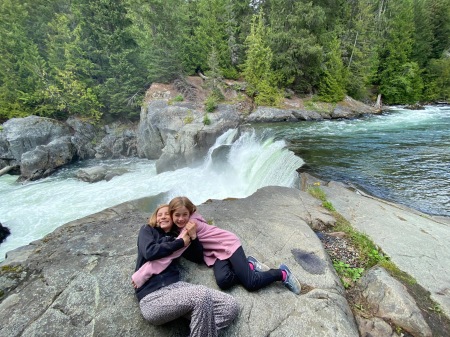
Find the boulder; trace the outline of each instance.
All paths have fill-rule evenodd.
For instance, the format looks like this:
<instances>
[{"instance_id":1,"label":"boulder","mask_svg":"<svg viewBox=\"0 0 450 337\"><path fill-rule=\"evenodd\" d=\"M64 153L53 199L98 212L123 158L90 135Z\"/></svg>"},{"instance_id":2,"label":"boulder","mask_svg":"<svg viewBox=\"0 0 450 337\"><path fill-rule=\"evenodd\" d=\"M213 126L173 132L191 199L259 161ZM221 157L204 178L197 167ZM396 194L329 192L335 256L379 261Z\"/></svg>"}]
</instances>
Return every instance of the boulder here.
<instances>
[{"instance_id":1,"label":"boulder","mask_svg":"<svg viewBox=\"0 0 450 337\"><path fill-rule=\"evenodd\" d=\"M92 183L100 181L106 179L107 173L108 173L107 169L101 166L95 166L93 167L86 168L82 169L79 169L76 174L76 177L81 180L87 182Z\"/></svg>"},{"instance_id":2,"label":"boulder","mask_svg":"<svg viewBox=\"0 0 450 337\"><path fill-rule=\"evenodd\" d=\"M64 123L48 118L33 116L29 116L24 118L13 118L3 123L0 133L0 158L3 160L4 166L12 166L19 165L22 159L22 155L27 152L33 150L38 146L47 145L58 138L63 137L71 136L73 131L70 127Z\"/></svg>"},{"instance_id":3,"label":"boulder","mask_svg":"<svg viewBox=\"0 0 450 337\"><path fill-rule=\"evenodd\" d=\"M0 223L0 243L1 243L5 240L8 235L10 235L10 231L9 228L5 227Z\"/></svg>"},{"instance_id":4,"label":"boulder","mask_svg":"<svg viewBox=\"0 0 450 337\"><path fill-rule=\"evenodd\" d=\"M110 125L106 125L104 128L105 135L100 142L95 148L95 157L99 159L114 159L128 157L133 157L137 156L136 124L132 123L128 124L124 124L119 122L115 122Z\"/></svg>"},{"instance_id":5,"label":"boulder","mask_svg":"<svg viewBox=\"0 0 450 337\"><path fill-rule=\"evenodd\" d=\"M31 244L26 258L15 262L14 255L9 253L0 270L0 285L7 285L0 303L0 335L13 337L45 335L54 336L180 336L189 334L187 321L181 319L159 327L151 325L142 318L131 282L136 256L136 242L139 229L146 221L150 210L143 211L137 207L146 203L140 201L123 204L64 225L42 239ZM308 225L311 220L309 209L320 208L320 203L306 193L294 189L273 187L261 189L249 198L210 201L199 206L200 213L213 224L234 232L241 238L244 250L274 268L285 262L298 277L303 286L302 295L295 295L278 282L256 292L248 292L241 286L235 286L228 292L236 298L240 306L240 315L232 325L221 332L221 336L330 336L355 337L359 336L355 320L344 295L344 290L320 242ZM204 265L199 266L182 259L181 267L184 281L206 285L217 290L212 270Z\"/></svg>"},{"instance_id":6,"label":"boulder","mask_svg":"<svg viewBox=\"0 0 450 337\"><path fill-rule=\"evenodd\" d=\"M101 138L104 134L103 130L97 127L91 123L75 117L71 117L65 122L74 129L74 134L71 138L71 142L75 146L78 158L82 160L93 158L95 157L96 152L94 148L97 139Z\"/></svg>"},{"instance_id":7,"label":"boulder","mask_svg":"<svg viewBox=\"0 0 450 337\"><path fill-rule=\"evenodd\" d=\"M23 154L21 158L21 175L20 180L36 180L48 176L56 170L57 168L72 162L76 153L76 149L73 145L69 136L65 136L56 139L46 145L39 145L34 149Z\"/></svg>"},{"instance_id":8,"label":"boulder","mask_svg":"<svg viewBox=\"0 0 450 337\"><path fill-rule=\"evenodd\" d=\"M170 104L165 100L155 100L150 102L146 108L142 109L137 134L137 151L140 158L158 159L156 164L157 172L172 170L188 165L192 165L201 160L220 135L229 129L237 127L240 121L238 112L233 105L219 105L216 110L208 115L210 122L209 126L204 124L205 112L198 109L191 103L182 102Z\"/></svg>"},{"instance_id":9,"label":"boulder","mask_svg":"<svg viewBox=\"0 0 450 337\"><path fill-rule=\"evenodd\" d=\"M368 271L356 284L359 289L356 301L367 306L364 310L370 310L374 317L377 317L391 322L396 326L416 337L431 337L432 333L430 328L424 319L419 308L417 306L415 301L408 292L405 286L393 278L381 267L375 267Z\"/></svg>"}]
</instances>

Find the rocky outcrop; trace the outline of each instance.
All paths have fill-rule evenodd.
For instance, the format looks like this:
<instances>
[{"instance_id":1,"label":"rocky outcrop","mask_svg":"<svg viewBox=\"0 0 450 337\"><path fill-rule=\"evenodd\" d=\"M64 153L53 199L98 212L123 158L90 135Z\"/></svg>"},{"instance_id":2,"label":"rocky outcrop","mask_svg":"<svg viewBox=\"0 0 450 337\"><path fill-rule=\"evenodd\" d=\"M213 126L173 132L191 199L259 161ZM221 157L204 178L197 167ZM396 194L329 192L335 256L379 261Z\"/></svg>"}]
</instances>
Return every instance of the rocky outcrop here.
<instances>
[{"instance_id":1,"label":"rocky outcrop","mask_svg":"<svg viewBox=\"0 0 450 337\"><path fill-rule=\"evenodd\" d=\"M8 235L10 235L10 231L9 228L5 227L0 223L0 243L1 243L5 240Z\"/></svg>"},{"instance_id":2,"label":"rocky outcrop","mask_svg":"<svg viewBox=\"0 0 450 337\"><path fill-rule=\"evenodd\" d=\"M76 174L76 178L86 182L93 183L103 180L109 181L116 176L119 176L127 172L125 169L112 169L100 166L95 166L93 167L84 168L78 170Z\"/></svg>"},{"instance_id":3,"label":"rocky outcrop","mask_svg":"<svg viewBox=\"0 0 450 337\"><path fill-rule=\"evenodd\" d=\"M362 307L369 312L373 318L367 319L365 323L371 322L375 326L381 322L391 322L394 326L401 327L413 336L422 337L431 337L432 333L415 301L407 291L406 287L398 281L393 278L382 267L375 267L367 272L357 283L356 287L358 287L356 302Z\"/></svg>"},{"instance_id":4,"label":"rocky outcrop","mask_svg":"<svg viewBox=\"0 0 450 337\"><path fill-rule=\"evenodd\" d=\"M343 118L353 118L368 114L375 114L380 113L380 111L361 102L355 100L347 96L344 100L335 104L327 104L323 103L315 109L286 108L258 107L243 119L248 123L260 122L292 122L312 120L334 119Z\"/></svg>"},{"instance_id":5,"label":"rocky outcrop","mask_svg":"<svg viewBox=\"0 0 450 337\"><path fill-rule=\"evenodd\" d=\"M131 123L125 124L116 122L105 126L104 129L105 135L100 142L95 148L95 157L101 159L114 159L128 157L136 157L137 155L136 125Z\"/></svg>"},{"instance_id":6,"label":"rocky outcrop","mask_svg":"<svg viewBox=\"0 0 450 337\"><path fill-rule=\"evenodd\" d=\"M34 149L22 154L21 161L21 180L36 180L40 178L46 177L53 173L57 168L72 162L73 159L76 152L75 148L72 143L69 136L61 137L52 141L46 145L39 145Z\"/></svg>"},{"instance_id":7,"label":"rocky outcrop","mask_svg":"<svg viewBox=\"0 0 450 337\"><path fill-rule=\"evenodd\" d=\"M2 166L20 166L20 171L23 179L37 179L49 174L54 171L57 167L69 162L73 159L66 157L74 152L66 139L72 135L73 130L66 124L52 119L34 116L29 116L25 118L13 118L4 123L0 135L0 157ZM57 152L62 150L62 154ZM21 165L25 162L25 166Z\"/></svg>"},{"instance_id":8,"label":"rocky outcrop","mask_svg":"<svg viewBox=\"0 0 450 337\"><path fill-rule=\"evenodd\" d=\"M70 117L66 122L74 131L71 141L75 148L76 148L76 152L79 159L82 160L94 158L96 154L95 147L96 140L104 138L105 132L101 128L97 127L91 123L75 117Z\"/></svg>"},{"instance_id":9,"label":"rocky outcrop","mask_svg":"<svg viewBox=\"0 0 450 337\"><path fill-rule=\"evenodd\" d=\"M52 173L61 166L73 161L94 158L101 159L120 158L136 156L156 160L157 173L196 164L203 157L219 136L229 129L247 123L316 120L335 118L350 118L378 111L373 108L347 97L341 102L335 105L318 106L318 110L311 109L258 107L253 111L242 110L239 102L232 104L220 104L212 113L205 113L202 102L174 102L173 98L177 90L168 91L167 86L153 85L148 91L153 93L141 111L139 124L117 122L101 127L71 116L65 124L52 119L33 116L12 119L4 123L0 133L0 170L8 167L8 172L17 174L20 166L21 181L39 179ZM201 90L200 85L194 85L197 91Z\"/></svg>"},{"instance_id":10,"label":"rocky outcrop","mask_svg":"<svg viewBox=\"0 0 450 337\"><path fill-rule=\"evenodd\" d=\"M145 222L150 208L165 200L164 196L139 200L120 205L62 226L41 240L11 252L0 266L1 303L0 336L36 336L44 334L50 336L179 336L189 334L186 320L178 320L160 327L150 325L141 316L131 283L130 277L134 269L136 254L136 240L139 229ZM210 223L236 233L240 238L246 253L253 255L271 267L286 263L302 283L302 292L297 297L278 282L256 292L249 292L239 285L228 291L240 303L240 316L230 327L221 332L221 336L293 336L353 337L362 336L386 337L391 317L386 312L396 315L396 324L401 330L405 324L394 308L383 308L383 314L368 321L367 315L355 317L346 299L345 292L320 241L311 228L311 224L333 225L335 220L319 201L305 192L290 188L278 187L266 187L244 199L211 200L199 206L199 211ZM181 259L182 272L184 281L202 284L217 289L211 269ZM369 277L363 288L375 293L374 284ZM405 300L401 307L406 313L412 312ZM382 284L394 284L384 275ZM388 293L395 298L405 294L402 289L400 294ZM406 322L411 322L410 318L404 317ZM426 333L412 336L428 336ZM378 285L380 291L386 287ZM396 287L389 287L395 292Z\"/></svg>"},{"instance_id":11,"label":"rocky outcrop","mask_svg":"<svg viewBox=\"0 0 450 337\"><path fill-rule=\"evenodd\" d=\"M191 103L174 103L170 105L167 100L152 100L147 107L142 109L137 135L138 156L150 159L158 159L156 164L157 172L173 170L195 163L203 157L214 143L217 137L229 129L238 127L240 121L238 112L233 105L221 105L212 113L207 114L210 123L205 123L206 113L196 108Z\"/></svg>"}]
</instances>

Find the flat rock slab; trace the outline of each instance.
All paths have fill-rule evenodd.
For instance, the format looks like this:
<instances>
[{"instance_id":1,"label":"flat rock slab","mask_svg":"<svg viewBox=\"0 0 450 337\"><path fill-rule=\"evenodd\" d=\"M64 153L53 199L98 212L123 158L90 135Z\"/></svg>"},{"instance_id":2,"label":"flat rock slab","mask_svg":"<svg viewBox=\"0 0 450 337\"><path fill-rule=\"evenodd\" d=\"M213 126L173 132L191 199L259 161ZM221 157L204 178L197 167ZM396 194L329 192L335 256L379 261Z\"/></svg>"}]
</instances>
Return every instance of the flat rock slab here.
<instances>
[{"instance_id":1,"label":"flat rock slab","mask_svg":"<svg viewBox=\"0 0 450 337\"><path fill-rule=\"evenodd\" d=\"M181 319L159 327L151 325L142 318L130 281L135 265L138 229L144 224L151 211L148 206L143 210L144 201L140 200L123 204L61 226L52 233L9 256L1 265L0 284L10 284L0 304L0 336L155 336L185 336L189 333L186 321ZM354 317L344 296L344 290L319 239L308 224L329 221L331 216L320 206L320 202L305 192L283 187L265 187L247 198L208 201L198 207L201 214L213 224L236 233L241 239L245 251L272 267L286 263L303 285L302 294L298 296L289 291L279 282L255 292L249 292L239 285L229 291L239 302L241 309L238 319L229 327L221 332L220 336L312 336L355 337L359 336ZM200 266L181 259L182 274L185 281L202 284L217 289L212 270L204 265Z\"/></svg>"},{"instance_id":2,"label":"flat rock slab","mask_svg":"<svg viewBox=\"0 0 450 337\"><path fill-rule=\"evenodd\" d=\"M345 187L342 183L331 182L320 187L325 191L328 199L339 213L347 219L355 229L365 234L388 255L393 263L400 269L415 278L419 285L429 291L433 300L438 303L446 316L450 318L450 251L449 247L450 235L450 222L445 218L432 217L406 207L388 202Z\"/></svg>"}]
</instances>

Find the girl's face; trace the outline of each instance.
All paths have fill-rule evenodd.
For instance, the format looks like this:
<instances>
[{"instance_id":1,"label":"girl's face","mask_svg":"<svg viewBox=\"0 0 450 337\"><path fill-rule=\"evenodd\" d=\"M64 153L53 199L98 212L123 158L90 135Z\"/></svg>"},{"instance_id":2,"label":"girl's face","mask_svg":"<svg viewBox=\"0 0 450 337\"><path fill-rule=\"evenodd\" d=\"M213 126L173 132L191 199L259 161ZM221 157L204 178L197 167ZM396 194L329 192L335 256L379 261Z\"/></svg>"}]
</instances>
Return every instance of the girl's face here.
<instances>
[{"instance_id":1,"label":"girl's face","mask_svg":"<svg viewBox=\"0 0 450 337\"><path fill-rule=\"evenodd\" d=\"M169 209L168 207L162 207L157 211L156 218L156 222L159 227L165 232L169 232L171 229L173 224L172 220L170 216Z\"/></svg>"},{"instance_id":2,"label":"girl's face","mask_svg":"<svg viewBox=\"0 0 450 337\"><path fill-rule=\"evenodd\" d=\"M190 217L190 214L188 209L184 206L181 207L177 208L176 208L172 215L173 221L176 225L176 226L180 228L184 228L188 222Z\"/></svg>"}]
</instances>

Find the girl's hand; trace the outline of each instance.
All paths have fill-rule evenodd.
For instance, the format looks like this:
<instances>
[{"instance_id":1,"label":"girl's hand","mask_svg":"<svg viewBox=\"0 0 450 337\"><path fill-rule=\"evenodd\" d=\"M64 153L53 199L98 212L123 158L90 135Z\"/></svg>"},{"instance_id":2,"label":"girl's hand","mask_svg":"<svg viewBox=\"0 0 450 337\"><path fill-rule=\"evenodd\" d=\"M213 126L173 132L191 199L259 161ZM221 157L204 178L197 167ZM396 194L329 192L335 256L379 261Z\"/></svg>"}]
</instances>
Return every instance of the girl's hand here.
<instances>
[{"instance_id":1,"label":"girl's hand","mask_svg":"<svg viewBox=\"0 0 450 337\"><path fill-rule=\"evenodd\" d=\"M184 247L188 246L190 244L191 240L191 239L187 231L185 231L184 236L183 234L182 238L184 242Z\"/></svg>"},{"instance_id":2,"label":"girl's hand","mask_svg":"<svg viewBox=\"0 0 450 337\"><path fill-rule=\"evenodd\" d=\"M185 228L187 231L191 239L192 240L193 240L197 238L197 227L196 223L192 222L188 222Z\"/></svg>"}]
</instances>

